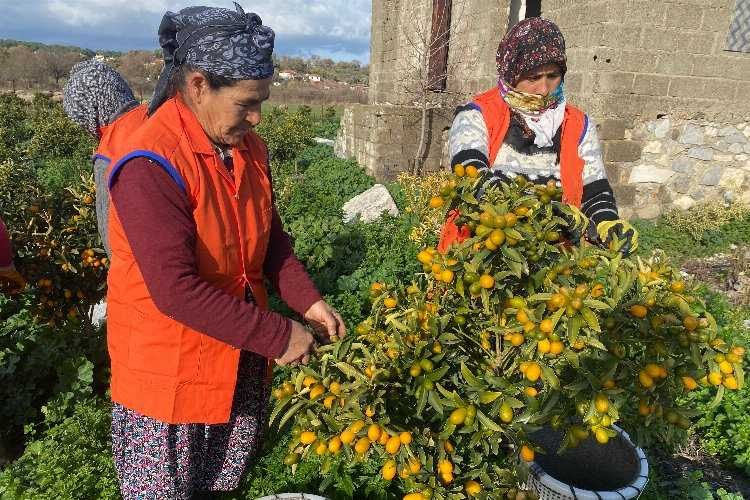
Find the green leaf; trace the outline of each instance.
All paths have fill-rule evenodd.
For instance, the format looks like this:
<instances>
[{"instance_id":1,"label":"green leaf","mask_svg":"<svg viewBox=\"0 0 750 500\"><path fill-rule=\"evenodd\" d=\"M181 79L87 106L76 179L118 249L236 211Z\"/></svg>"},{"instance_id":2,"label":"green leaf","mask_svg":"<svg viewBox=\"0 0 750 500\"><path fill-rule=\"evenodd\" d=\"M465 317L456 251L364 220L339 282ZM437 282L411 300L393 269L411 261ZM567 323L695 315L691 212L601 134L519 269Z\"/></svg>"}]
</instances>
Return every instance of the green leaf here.
<instances>
[{"instance_id":1,"label":"green leaf","mask_svg":"<svg viewBox=\"0 0 750 500\"><path fill-rule=\"evenodd\" d=\"M524 263L525 261L518 251L512 248L505 246L502 247L502 252L507 259L514 262L520 263Z\"/></svg>"},{"instance_id":2,"label":"green leaf","mask_svg":"<svg viewBox=\"0 0 750 500\"><path fill-rule=\"evenodd\" d=\"M604 302L598 300L592 299L587 299L584 301L584 305L589 308L599 310L609 310L612 308Z\"/></svg>"},{"instance_id":3,"label":"green leaf","mask_svg":"<svg viewBox=\"0 0 750 500\"><path fill-rule=\"evenodd\" d=\"M466 366L462 361L461 366L461 373L466 383L475 388L479 388L484 387L482 383Z\"/></svg>"},{"instance_id":4,"label":"green leaf","mask_svg":"<svg viewBox=\"0 0 750 500\"><path fill-rule=\"evenodd\" d=\"M535 294L530 296L526 299L528 303L529 302L538 302L547 301L552 298L552 293L538 293L540 294Z\"/></svg>"},{"instance_id":5,"label":"green leaf","mask_svg":"<svg viewBox=\"0 0 750 500\"><path fill-rule=\"evenodd\" d=\"M307 401L301 400L288 409L279 422L277 426L278 429L282 429L287 421L297 413L303 406L307 404ZM273 420L270 421L273 422Z\"/></svg>"},{"instance_id":6,"label":"green leaf","mask_svg":"<svg viewBox=\"0 0 750 500\"><path fill-rule=\"evenodd\" d=\"M709 408L714 408L719 405L722 400L724 395L725 389L723 385L722 385L720 386L719 386L716 394L709 406Z\"/></svg>"},{"instance_id":7,"label":"green leaf","mask_svg":"<svg viewBox=\"0 0 750 500\"><path fill-rule=\"evenodd\" d=\"M417 391L417 395L418 399L417 405L416 416L420 416L426 405L428 397L427 393L431 391L426 391L422 385Z\"/></svg>"},{"instance_id":8,"label":"green leaf","mask_svg":"<svg viewBox=\"0 0 750 500\"><path fill-rule=\"evenodd\" d=\"M501 432L501 427L496 423L488 417L480 410L478 408L476 417L477 417L482 426L485 430L489 430L495 432Z\"/></svg>"},{"instance_id":9,"label":"green leaf","mask_svg":"<svg viewBox=\"0 0 750 500\"><path fill-rule=\"evenodd\" d=\"M342 361L343 362L338 362L334 365L343 373L349 377L359 379L360 381L367 382L367 379L364 374L360 373L358 370L347 363Z\"/></svg>"},{"instance_id":10,"label":"green leaf","mask_svg":"<svg viewBox=\"0 0 750 500\"><path fill-rule=\"evenodd\" d=\"M487 391L483 391L479 393L479 398L481 403L486 404L491 403L500 397L504 394L501 392Z\"/></svg>"},{"instance_id":11,"label":"green leaf","mask_svg":"<svg viewBox=\"0 0 750 500\"><path fill-rule=\"evenodd\" d=\"M542 371L542 376L551 387L555 389L560 389L560 384L559 380L557 376L552 368L545 364L540 364Z\"/></svg>"},{"instance_id":12,"label":"green leaf","mask_svg":"<svg viewBox=\"0 0 750 500\"><path fill-rule=\"evenodd\" d=\"M428 401L438 414L442 416L443 414L443 408L442 404L438 395L435 391L431 390L428 393Z\"/></svg>"},{"instance_id":13,"label":"green leaf","mask_svg":"<svg viewBox=\"0 0 750 500\"><path fill-rule=\"evenodd\" d=\"M586 307L583 307L580 312L584 319L591 329L599 333L601 332L601 330L598 319L595 313L590 309Z\"/></svg>"},{"instance_id":14,"label":"green leaf","mask_svg":"<svg viewBox=\"0 0 750 500\"><path fill-rule=\"evenodd\" d=\"M581 317L577 315L569 319L567 324L568 328L568 338L570 343L575 343L578 337L583 321Z\"/></svg>"}]
</instances>

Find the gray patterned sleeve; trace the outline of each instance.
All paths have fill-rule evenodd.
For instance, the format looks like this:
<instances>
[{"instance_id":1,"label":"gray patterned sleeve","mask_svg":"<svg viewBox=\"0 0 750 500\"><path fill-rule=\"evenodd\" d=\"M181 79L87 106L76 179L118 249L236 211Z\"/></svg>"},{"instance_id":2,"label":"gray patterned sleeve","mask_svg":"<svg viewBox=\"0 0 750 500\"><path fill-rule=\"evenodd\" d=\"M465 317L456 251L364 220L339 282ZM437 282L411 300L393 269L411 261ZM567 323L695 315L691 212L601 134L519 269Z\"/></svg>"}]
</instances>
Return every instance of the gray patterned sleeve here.
<instances>
[{"instance_id":1,"label":"gray patterned sleeve","mask_svg":"<svg viewBox=\"0 0 750 500\"><path fill-rule=\"evenodd\" d=\"M598 138L596 123L589 117L585 134L578 149L579 156L584 160L583 180L584 186L583 196L581 209L586 216L596 224L608 220L614 220L619 218L615 197L607 176L604 165L601 145Z\"/></svg>"},{"instance_id":2,"label":"gray patterned sleeve","mask_svg":"<svg viewBox=\"0 0 750 500\"><path fill-rule=\"evenodd\" d=\"M449 148L451 159L451 166L461 163L466 166L473 165L480 170L488 169L488 135L486 126L481 112L476 105L468 104L457 109L449 135Z\"/></svg>"}]
</instances>

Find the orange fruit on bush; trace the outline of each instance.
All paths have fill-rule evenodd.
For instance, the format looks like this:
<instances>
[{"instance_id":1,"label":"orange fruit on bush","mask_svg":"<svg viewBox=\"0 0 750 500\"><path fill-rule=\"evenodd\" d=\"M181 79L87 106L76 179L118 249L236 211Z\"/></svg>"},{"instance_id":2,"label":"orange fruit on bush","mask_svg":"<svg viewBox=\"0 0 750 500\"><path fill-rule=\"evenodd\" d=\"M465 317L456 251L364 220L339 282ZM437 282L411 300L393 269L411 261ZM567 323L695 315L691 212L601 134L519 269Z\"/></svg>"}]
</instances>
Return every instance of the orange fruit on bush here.
<instances>
[{"instance_id":1,"label":"orange fruit on bush","mask_svg":"<svg viewBox=\"0 0 750 500\"><path fill-rule=\"evenodd\" d=\"M495 281L494 277L488 274L482 274L484 275L480 276L479 283L482 288L486 289L490 289L494 287Z\"/></svg>"},{"instance_id":2,"label":"orange fruit on bush","mask_svg":"<svg viewBox=\"0 0 750 500\"><path fill-rule=\"evenodd\" d=\"M537 343L537 348L538 352L544 354L549 353L551 348L550 344L551 344L549 340L547 339L543 339Z\"/></svg>"},{"instance_id":3,"label":"orange fruit on bush","mask_svg":"<svg viewBox=\"0 0 750 500\"><path fill-rule=\"evenodd\" d=\"M363 437L359 439L355 445L355 450L358 454L362 454L366 453L369 448L371 443L370 439L366 437Z\"/></svg>"},{"instance_id":4,"label":"orange fruit on bush","mask_svg":"<svg viewBox=\"0 0 750 500\"><path fill-rule=\"evenodd\" d=\"M388 440L385 446L386 452L392 455L396 454L399 450L401 443L400 439L396 436L391 436Z\"/></svg>"},{"instance_id":5,"label":"orange fruit on bush","mask_svg":"<svg viewBox=\"0 0 750 500\"><path fill-rule=\"evenodd\" d=\"M402 500L426 500L425 496L420 492L414 492L405 495Z\"/></svg>"},{"instance_id":6,"label":"orange fruit on bush","mask_svg":"<svg viewBox=\"0 0 750 500\"><path fill-rule=\"evenodd\" d=\"M464 489L469 497L473 497L479 494L482 490L482 486L476 481L472 480L467 480L464 485Z\"/></svg>"},{"instance_id":7,"label":"orange fruit on bush","mask_svg":"<svg viewBox=\"0 0 750 500\"><path fill-rule=\"evenodd\" d=\"M652 377L645 371L641 370L638 375L638 378L641 385L645 388L650 388L654 386L654 381Z\"/></svg>"},{"instance_id":8,"label":"orange fruit on bush","mask_svg":"<svg viewBox=\"0 0 750 500\"><path fill-rule=\"evenodd\" d=\"M402 444L407 445L413 442L412 434L409 432L404 431L406 432L401 432L399 435L399 439L401 443Z\"/></svg>"},{"instance_id":9,"label":"orange fruit on bush","mask_svg":"<svg viewBox=\"0 0 750 500\"><path fill-rule=\"evenodd\" d=\"M538 395L538 391L536 388L532 387L527 387L524 389L524 393L529 397L535 397Z\"/></svg>"},{"instance_id":10,"label":"orange fruit on bush","mask_svg":"<svg viewBox=\"0 0 750 500\"><path fill-rule=\"evenodd\" d=\"M478 177L478 169L472 165L471 165L465 168L465 170L466 176L470 178L474 178Z\"/></svg>"},{"instance_id":11,"label":"orange fruit on bush","mask_svg":"<svg viewBox=\"0 0 750 500\"><path fill-rule=\"evenodd\" d=\"M342 445L342 441L339 436L334 436L328 443L328 451L334 454L338 453L340 450Z\"/></svg>"},{"instance_id":12,"label":"orange fruit on bush","mask_svg":"<svg viewBox=\"0 0 750 500\"><path fill-rule=\"evenodd\" d=\"M449 417L449 422L452 424L457 426L463 424L466 419L467 412L466 408L461 407L453 410Z\"/></svg>"},{"instance_id":13,"label":"orange fruit on bush","mask_svg":"<svg viewBox=\"0 0 750 500\"><path fill-rule=\"evenodd\" d=\"M413 458L409 460L408 467L411 474L416 474L421 470L422 466L421 462L417 459Z\"/></svg>"},{"instance_id":14,"label":"orange fruit on bush","mask_svg":"<svg viewBox=\"0 0 750 500\"><path fill-rule=\"evenodd\" d=\"M502 230L494 229L490 234L489 238L492 243L496 246L501 246L505 241L505 234Z\"/></svg>"},{"instance_id":15,"label":"orange fruit on bush","mask_svg":"<svg viewBox=\"0 0 750 500\"><path fill-rule=\"evenodd\" d=\"M378 441L380 437L382 432L380 427L376 424L371 424L368 429L367 434L368 438L373 442L377 442Z\"/></svg>"},{"instance_id":16,"label":"orange fruit on bush","mask_svg":"<svg viewBox=\"0 0 750 500\"><path fill-rule=\"evenodd\" d=\"M526 462L530 462L534 460L535 454L534 450L528 446L524 444L521 448L521 449L519 454L521 459Z\"/></svg>"},{"instance_id":17,"label":"orange fruit on bush","mask_svg":"<svg viewBox=\"0 0 750 500\"><path fill-rule=\"evenodd\" d=\"M453 169L454 174L458 177L462 177L466 174L466 170L464 166L461 164L456 164Z\"/></svg>"},{"instance_id":18,"label":"orange fruit on bush","mask_svg":"<svg viewBox=\"0 0 750 500\"><path fill-rule=\"evenodd\" d=\"M397 471L397 467L396 463L393 459L389 459L383 464L381 471L381 475L384 479L388 481L392 480L395 476Z\"/></svg>"},{"instance_id":19,"label":"orange fruit on bush","mask_svg":"<svg viewBox=\"0 0 750 500\"><path fill-rule=\"evenodd\" d=\"M637 304L632 306L629 309L630 314L635 317L641 319L645 318L648 312L647 308L646 307L642 305Z\"/></svg>"},{"instance_id":20,"label":"orange fruit on bush","mask_svg":"<svg viewBox=\"0 0 750 500\"><path fill-rule=\"evenodd\" d=\"M454 275L454 274L452 270L447 269L442 271L439 278L442 282L446 283L450 283L453 281Z\"/></svg>"},{"instance_id":21,"label":"orange fruit on bush","mask_svg":"<svg viewBox=\"0 0 750 500\"><path fill-rule=\"evenodd\" d=\"M730 374L734 372L734 369L731 363L725 360L719 363L719 369L721 373L726 375Z\"/></svg>"},{"instance_id":22,"label":"orange fruit on bush","mask_svg":"<svg viewBox=\"0 0 750 500\"><path fill-rule=\"evenodd\" d=\"M562 341L558 340L555 340L551 342L550 347L550 354L557 356L557 355L561 354L564 350L564 345Z\"/></svg>"},{"instance_id":23,"label":"orange fruit on bush","mask_svg":"<svg viewBox=\"0 0 750 500\"><path fill-rule=\"evenodd\" d=\"M523 344L525 340L525 337L521 334L517 332L516 332L511 335L511 339L510 341L513 346L519 346Z\"/></svg>"},{"instance_id":24,"label":"orange fruit on bush","mask_svg":"<svg viewBox=\"0 0 750 500\"><path fill-rule=\"evenodd\" d=\"M525 376L529 381L534 382L538 380L541 375L541 368L539 364L532 362L527 367L525 371Z\"/></svg>"},{"instance_id":25,"label":"orange fruit on bush","mask_svg":"<svg viewBox=\"0 0 750 500\"><path fill-rule=\"evenodd\" d=\"M710 384L714 386L718 386L721 385L722 381L722 374L718 372L710 372L707 377Z\"/></svg>"},{"instance_id":26,"label":"orange fruit on bush","mask_svg":"<svg viewBox=\"0 0 750 500\"><path fill-rule=\"evenodd\" d=\"M352 443L355 437L355 433L350 430L351 429L347 429L343 431L339 437L341 442L348 445Z\"/></svg>"},{"instance_id":27,"label":"orange fruit on bush","mask_svg":"<svg viewBox=\"0 0 750 500\"><path fill-rule=\"evenodd\" d=\"M687 331L693 331L697 329L699 324L699 323L698 319L693 316L685 316L683 319L683 325Z\"/></svg>"},{"instance_id":28,"label":"orange fruit on bush","mask_svg":"<svg viewBox=\"0 0 750 500\"><path fill-rule=\"evenodd\" d=\"M598 394L595 398L595 407L598 412L603 414L608 412L610 406L610 402L608 398L605 394Z\"/></svg>"},{"instance_id":29,"label":"orange fruit on bush","mask_svg":"<svg viewBox=\"0 0 750 500\"><path fill-rule=\"evenodd\" d=\"M417 259L420 263L425 264L431 264L433 259L433 257L430 253L425 250L421 250L417 255Z\"/></svg>"},{"instance_id":30,"label":"orange fruit on bush","mask_svg":"<svg viewBox=\"0 0 750 500\"><path fill-rule=\"evenodd\" d=\"M545 319L540 322L539 326L539 330L544 333L547 334L552 333L554 328L554 324L552 320L550 319Z\"/></svg>"},{"instance_id":31,"label":"orange fruit on bush","mask_svg":"<svg viewBox=\"0 0 750 500\"><path fill-rule=\"evenodd\" d=\"M395 308L396 307L398 303L397 299L396 299L392 297L387 297L389 298L384 299L383 303L386 308L391 309Z\"/></svg>"},{"instance_id":32,"label":"orange fruit on bush","mask_svg":"<svg viewBox=\"0 0 750 500\"><path fill-rule=\"evenodd\" d=\"M429 206L434 209L437 209L443 207L445 203L444 198L440 197L435 196L437 197L432 197L429 202Z\"/></svg>"},{"instance_id":33,"label":"orange fruit on bush","mask_svg":"<svg viewBox=\"0 0 750 500\"><path fill-rule=\"evenodd\" d=\"M309 398L312 400L316 399L325 393L325 387L321 384L317 384L311 388L309 395Z\"/></svg>"},{"instance_id":34,"label":"orange fruit on bush","mask_svg":"<svg viewBox=\"0 0 750 500\"><path fill-rule=\"evenodd\" d=\"M315 433L316 432L309 431L305 431L301 433L299 438L301 443L306 445L311 444L316 441L317 437Z\"/></svg>"},{"instance_id":35,"label":"orange fruit on bush","mask_svg":"<svg viewBox=\"0 0 750 500\"><path fill-rule=\"evenodd\" d=\"M681 379L684 387L688 390L692 390L696 389L698 385L694 378L693 378L689 376L682 376Z\"/></svg>"},{"instance_id":36,"label":"orange fruit on bush","mask_svg":"<svg viewBox=\"0 0 750 500\"><path fill-rule=\"evenodd\" d=\"M328 409L332 408L333 404L336 400L336 396L330 395L325 398L323 403L324 407Z\"/></svg>"},{"instance_id":37,"label":"orange fruit on bush","mask_svg":"<svg viewBox=\"0 0 750 500\"><path fill-rule=\"evenodd\" d=\"M328 451L328 447L326 442L324 441L319 441L315 448L315 454L319 456L323 455Z\"/></svg>"},{"instance_id":38,"label":"orange fruit on bush","mask_svg":"<svg viewBox=\"0 0 750 500\"><path fill-rule=\"evenodd\" d=\"M735 376L731 375L729 375L723 379L723 384L727 389L734 390L738 389L739 385L737 380Z\"/></svg>"}]
</instances>

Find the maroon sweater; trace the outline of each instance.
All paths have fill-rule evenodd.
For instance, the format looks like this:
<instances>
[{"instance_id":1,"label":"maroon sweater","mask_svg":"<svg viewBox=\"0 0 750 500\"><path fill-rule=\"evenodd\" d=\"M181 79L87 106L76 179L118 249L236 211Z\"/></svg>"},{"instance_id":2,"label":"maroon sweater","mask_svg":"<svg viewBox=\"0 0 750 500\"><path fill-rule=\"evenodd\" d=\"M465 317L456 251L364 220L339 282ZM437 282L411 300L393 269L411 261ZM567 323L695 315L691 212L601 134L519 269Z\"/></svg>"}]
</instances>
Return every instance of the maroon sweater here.
<instances>
[{"instance_id":1,"label":"maroon sweater","mask_svg":"<svg viewBox=\"0 0 750 500\"><path fill-rule=\"evenodd\" d=\"M188 197L165 171L145 158L137 158L126 162L110 190L111 198L153 301L162 313L187 326L238 348L255 352L269 358L279 358L286 349L291 329L291 321L277 313L265 310L227 294L204 280L198 274L194 248L197 240L196 229ZM265 276L278 291L282 299L295 311L302 314L321 297L303 266L295 256L288 236L274 206L270 240L263 268Z\"/></svg>"},{"instance_id":2,"label":"maroon sweater","mask_svg":"<svg viewBox=\"0 0 750 500\"><path fill-rule=\"evenodd\" d=\"M9 235L6 227L2 219L0 217L0 267L7 267L13 265L12 252L12 247Z\"/></svg>"}]
</instances>

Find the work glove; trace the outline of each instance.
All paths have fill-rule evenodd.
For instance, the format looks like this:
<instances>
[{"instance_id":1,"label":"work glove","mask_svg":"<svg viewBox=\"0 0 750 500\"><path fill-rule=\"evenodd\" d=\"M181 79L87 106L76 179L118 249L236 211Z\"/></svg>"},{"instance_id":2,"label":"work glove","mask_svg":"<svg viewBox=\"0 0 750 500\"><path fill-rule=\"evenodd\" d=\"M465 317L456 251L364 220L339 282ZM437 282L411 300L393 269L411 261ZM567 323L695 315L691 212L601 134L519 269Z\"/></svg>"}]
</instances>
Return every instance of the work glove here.
<instances>
[{"instance_id":1,"label":"work glove","mask_svg":"<svg viewBox=\"0 0 750 500\"><path fill-rule=\"evenodd\" d=\"M586 234L590 225L589 219L575 206L553 201L552 206L553 214L566 222L563 231L563 237L575 246L579 245L582 236Z\"/></svg>"},{"instance_id":2,"label":"work glove","mask_svg":"<svg viewBox=\"0 0 750 500\"><path fill-rule=\"evenodd\" d=\"M595 235L591 235L597 244L612 251L619 251L623 256L627 256L636 251L638 247L638 243L639 233L629 222L622 219L604 221L599 223L595 229Z\"/></svg>"},{"instance_id":3,"label":"work glove","mask_svg":"<svg viewBox=\"0 0 750 500\"><path fill-rule=\"evenodd\" d=\"M14 266L8 266L6 267L0 267L0 293L9 294L7 295L17 294L25 288L26 284L26 280L17 271Z\"/></svg>"}]
</instances>

